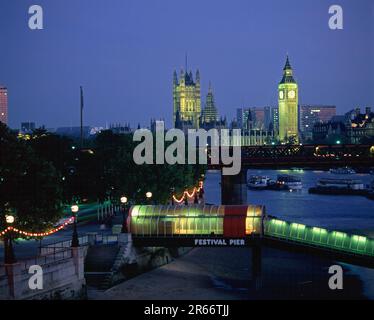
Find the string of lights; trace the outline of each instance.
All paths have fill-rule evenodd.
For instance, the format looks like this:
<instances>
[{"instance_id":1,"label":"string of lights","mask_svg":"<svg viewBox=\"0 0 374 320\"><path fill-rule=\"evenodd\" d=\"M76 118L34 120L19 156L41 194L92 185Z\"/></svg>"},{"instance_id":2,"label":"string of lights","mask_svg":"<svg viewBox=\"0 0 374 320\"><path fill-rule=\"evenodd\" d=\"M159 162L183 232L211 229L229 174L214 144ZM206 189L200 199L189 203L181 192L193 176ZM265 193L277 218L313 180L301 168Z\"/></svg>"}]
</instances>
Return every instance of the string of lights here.
<instances>
[{"instance_id":1,"label":"string of lights","mask_svg":"<svg viewBox=\"0 0 374 320\"><path fill-rule=\"evenodd\" d=\"M175 195L172 196L174 201L179 204L183 202L187 196L190 199L194 198L196 193L199 193L200 191L203 187L203 181L200 181L199 183L199 187L194 187L194 188L190 194L188 190L185 190L181 198L179 199L177 199Z\"/></svg>"},{"instance_id":2,"label":"string of lights","mask_svg":"<svg viewBox=\"0 0 374 320\"><path fill-rule=\"evenodd\" d=\"M51 230L45 232L37 233L33 232L29 232L15 228L11 226L8 227L4 230L0 232L0 236L2 236L11 231L19 234L24 236L31 237L43 237L48 236L61 230L66 226L74 221L74 219L73 217L68 219L67 220L57 227Z\"/></svg>"}]
</instances>

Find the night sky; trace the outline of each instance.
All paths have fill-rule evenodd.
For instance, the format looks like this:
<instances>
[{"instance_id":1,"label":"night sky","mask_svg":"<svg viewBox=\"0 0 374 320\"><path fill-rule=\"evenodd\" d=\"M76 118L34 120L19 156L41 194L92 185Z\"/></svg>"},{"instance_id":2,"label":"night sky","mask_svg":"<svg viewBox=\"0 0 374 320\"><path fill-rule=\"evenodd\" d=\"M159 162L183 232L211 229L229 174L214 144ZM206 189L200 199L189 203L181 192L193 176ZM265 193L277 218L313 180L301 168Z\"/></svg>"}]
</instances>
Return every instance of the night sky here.
<instances>
[{"instance_id":1,"label":"night sky","mask_svg":"<svg viewBox=\"0 0 374 320\"><path fill-rule=\"evenodd\" d=\"M83 84L85 92L85 124L100 126L114 122L130 122L134 127L139 123L148 127L150 118L164 118L170 127L172 115L172 76L174 69L179 70L185 63L185 53L188 52L188 67L194 71L199 68L201 73L203 102L211 80L220 114L233 118L237 107L277 105L277 88L288 51L299 87L299 103L324 104L336 104L339 114L358 106L374 106L374 0L255 0L188 0L104 0L0 0L0 83L9 88L9 126L19 129L21 121L33 121L48 128L79 125L79 86ZM31 31L28 27L28 7L34 4L40 4L44 10L44 30ZM344 30L333 31L328 28L328 7L333 4L342 5L344 12Z\"/></svg>"}]
</instances>

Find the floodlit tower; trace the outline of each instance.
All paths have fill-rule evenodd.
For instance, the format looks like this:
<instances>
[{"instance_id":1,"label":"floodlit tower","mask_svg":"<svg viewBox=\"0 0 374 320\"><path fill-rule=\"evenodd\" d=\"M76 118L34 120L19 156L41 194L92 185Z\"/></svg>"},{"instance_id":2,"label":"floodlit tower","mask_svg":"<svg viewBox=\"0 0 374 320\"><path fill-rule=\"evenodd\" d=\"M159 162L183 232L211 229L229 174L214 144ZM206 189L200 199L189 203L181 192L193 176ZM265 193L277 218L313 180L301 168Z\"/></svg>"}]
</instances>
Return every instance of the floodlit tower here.
<instances>
[{"instance_id":1,"label":"floodlit tower","mask_svg":"<svg viewBox=\"0 0 374 320\"><path fill-rule=\"evenodd\" d=\"M201 98L200 75L199 70L196 71L195 82L191 70L190 72L184 71L182 68L179 79L178 78L176 71L174 71L173 82L173 120L174 126L177 119L177 113L179 113L179 117L181 122L188 122L192 124L192 127L198 129L200 120L201 110Z\"/></svg>"},{"instance_id":2,"label":"floodlit tower","mask_svg":"<svg viewBox=\"0 0 374 320\"><path fill-rule=\"evenodd\" d=\"M291 66L289 61L289 57L287 56L286 64L283 70L283 77L278 87L279 117L279 138L281 142L289 142L293 140L296 144L299 140L298 133L298 85L293 77L293 70Z\"/></svg>"}]
</instances>

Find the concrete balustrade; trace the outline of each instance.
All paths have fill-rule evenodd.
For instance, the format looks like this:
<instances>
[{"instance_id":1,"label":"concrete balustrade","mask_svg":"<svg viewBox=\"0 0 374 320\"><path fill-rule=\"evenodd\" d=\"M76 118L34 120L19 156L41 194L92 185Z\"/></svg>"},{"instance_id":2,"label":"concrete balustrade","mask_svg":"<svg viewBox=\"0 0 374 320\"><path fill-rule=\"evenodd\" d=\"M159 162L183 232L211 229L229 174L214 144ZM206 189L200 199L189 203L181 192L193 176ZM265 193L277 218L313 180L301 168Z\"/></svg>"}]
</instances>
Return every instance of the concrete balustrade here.
<instances>
[{"instance_id":1,"label":"concrete balustrade","mask_svg":"<svg viewBox=\"0 0 374 320\"><path fill-rule=\"evenodd\" d=\"M77 248L68 248L55 254L47 259L40 258L7 265L0 265L0 299L6 300L37 299L78 299L85 296L84 260L87 248L88 247L81 247ZM29 274L29 269L31 265L38 265L42 268L43 274L43 289L30 289L29 281L33 274Z\"/></svg>"}]
</instances>

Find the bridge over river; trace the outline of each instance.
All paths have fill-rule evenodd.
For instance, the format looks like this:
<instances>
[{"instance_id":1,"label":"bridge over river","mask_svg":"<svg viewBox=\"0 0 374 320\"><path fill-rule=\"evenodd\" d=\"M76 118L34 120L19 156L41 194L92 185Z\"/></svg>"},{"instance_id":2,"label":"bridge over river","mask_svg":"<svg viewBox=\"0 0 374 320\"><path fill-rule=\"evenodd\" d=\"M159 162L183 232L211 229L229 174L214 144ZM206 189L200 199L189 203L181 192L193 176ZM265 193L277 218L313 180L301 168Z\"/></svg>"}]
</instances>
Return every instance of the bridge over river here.
<instances>
[{"instance_id":1,"label":"bridge over river","mask_svg":"<svg viewBox=\"0 0 374 320\"><path fill-rule=\"evenodd\" d=\"M277 145L271 146L267 145L257 146L241 146L241 170L236 176L222 175L221 193L222 203L226 205L243 204L247 203L246 181L248 169L287 169L294 168L325 169L340 167L352 167L368 171L374 167L374 145L345 145L338 144L334 145ZM212 149L208 147L206 150L209 169L217 169L221 170L225 165L218 160L217 157L212 157Z\"/></svg>"}]
</instances>

